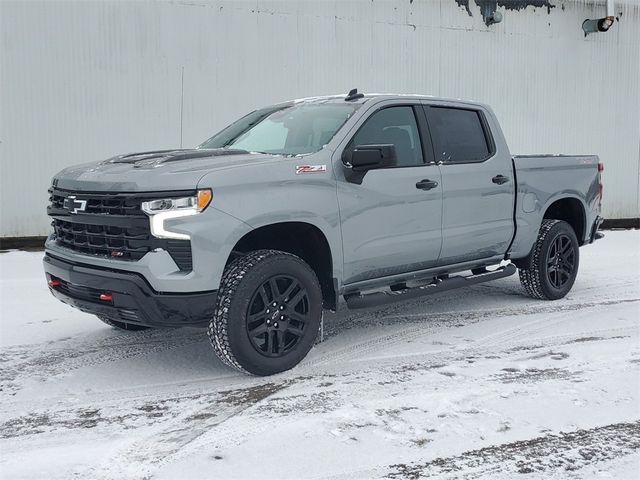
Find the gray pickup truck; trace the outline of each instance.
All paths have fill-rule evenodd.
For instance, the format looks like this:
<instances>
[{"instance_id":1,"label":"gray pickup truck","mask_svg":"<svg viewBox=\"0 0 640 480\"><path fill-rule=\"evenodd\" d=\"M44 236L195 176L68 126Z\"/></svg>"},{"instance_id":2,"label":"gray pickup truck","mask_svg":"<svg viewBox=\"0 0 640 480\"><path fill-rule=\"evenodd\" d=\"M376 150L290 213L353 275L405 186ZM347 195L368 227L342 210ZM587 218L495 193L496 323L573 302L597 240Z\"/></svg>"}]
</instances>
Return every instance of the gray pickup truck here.
<instances>
[{"instance_id":1,"label":"gray pickup truck","mask_svg":"<svg viewBox=\"0 0 640 480\"><path fill-rule=\"evenodd\" d=\"M305 357L317 337L324 309L335 310L341 295L349 308L369 307L509 276L518 271L524 290L534 298L554 300L566 296L578 272L579 248L599 238L602 166L596 156L512 156L491 108L478 103L414 95L364 95L353 89L348 95L307 98L255 110L193 149L163 150L117 156L104 161L66 168L53 178L48 209L54 231L45 243L44 270L53 296L119 329L136 330L152 327L205 326L216 353L227 365L259 376L289 370Z\"/></svg>"}]
</instances>

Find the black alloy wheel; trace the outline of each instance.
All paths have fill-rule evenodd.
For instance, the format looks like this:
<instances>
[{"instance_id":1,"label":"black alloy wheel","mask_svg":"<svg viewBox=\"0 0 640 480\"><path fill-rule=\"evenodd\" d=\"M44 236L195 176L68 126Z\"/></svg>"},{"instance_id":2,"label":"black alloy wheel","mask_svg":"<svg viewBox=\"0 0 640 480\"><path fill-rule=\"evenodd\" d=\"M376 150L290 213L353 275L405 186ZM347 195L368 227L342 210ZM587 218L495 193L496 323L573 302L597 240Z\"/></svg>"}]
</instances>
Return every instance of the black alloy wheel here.
<instances>
[{"instance_id":1,"label":"black alloy wheel","mask_svg":"<svg viewBox=\"0 0 640 480\"><path fill-rule=\"evenodd\" d=\"M250 300L247 315L247 333L254 348L260 353L268 357L281 357L296 347L302 338L309 320L310 311L309 298L307 291L298 280L290 276L284 275L274 275L258 287Z\"/></svg>"},{"instance_id":2,"label":"black alloy wheel","mask_svg":"<svg viewBox=\"0 0 640 480\"><path fill-rule=\"evenodd\" d=\"M572 278L575 267L575 252L571 238L567 235L563 234L559 234L552 242L548 250L546 259L547 265L547 276L550 284L557 289L562 289Z\"/></svg>"},{"instance_id":3,"label":"black alloy wheel","mask_svg":"<svg viewBox=\"0 0 640 480\"><path fill-rule=\"evenodd\" d=\"M289 253L275 250L256 250L237 258L226 267L217 296L215 310L208 329L208 334L217 356L226 364L238 370L256 375L272 375L292 368L304 358L312 347L321 325L323 303L322 290L314 270L300 258Z\"/></svg>"},{"instance_id":4,"label":"black alloy wheel","mask_svg":"<svg viewBox=\"0 0 640 480\"><path fill-rule=\"evenodd\" d=\"M532 249L530 262L525 266L519 268L519 274L520 280L527 294L534 298L552 300L563 298L572 288L577 276L579 265L579 244L573 227L564 221L555 219L543 219L535 244Z\"/></svg>"}]
</instances>

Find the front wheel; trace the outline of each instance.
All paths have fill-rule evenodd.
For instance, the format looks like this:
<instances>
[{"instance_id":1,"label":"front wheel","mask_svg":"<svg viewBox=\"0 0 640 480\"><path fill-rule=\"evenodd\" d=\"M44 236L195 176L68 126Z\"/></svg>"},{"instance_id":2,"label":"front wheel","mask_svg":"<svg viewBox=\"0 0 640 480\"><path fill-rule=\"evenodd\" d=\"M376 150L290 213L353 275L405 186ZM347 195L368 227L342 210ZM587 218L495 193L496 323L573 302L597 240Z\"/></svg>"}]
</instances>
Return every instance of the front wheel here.
<instances>
[{"instance_id":1,"label":"front wheel","mask_svg":"<svg viewBox=\"0 0 640 480\"><path fill-rule=\"evenodd\" d=\"M225 270L217 298L215 311L208 328L208 335L218 357L226 364L241 371L257 375L270 375L290 369L299 363L311 349L319 329L322 311L322 294L318 280L313 270L301 259L288 253L272 250L261 250L252 252L233 261Z\"/></svg>"},{"instance_id":2,"label":"front wheel","mask_svg":"<svg viewBox=\"0 0 640 480\"><path fill-rule=\"evenodd\" d=\"M518 270L521 283L529 295L535 298L553 300L562 298L571 290L577 275L579 263L579 246L574 230L567 222L550 219L544 219L534 246L533 256L529 268Z\"/></svg>"}]
</instances>

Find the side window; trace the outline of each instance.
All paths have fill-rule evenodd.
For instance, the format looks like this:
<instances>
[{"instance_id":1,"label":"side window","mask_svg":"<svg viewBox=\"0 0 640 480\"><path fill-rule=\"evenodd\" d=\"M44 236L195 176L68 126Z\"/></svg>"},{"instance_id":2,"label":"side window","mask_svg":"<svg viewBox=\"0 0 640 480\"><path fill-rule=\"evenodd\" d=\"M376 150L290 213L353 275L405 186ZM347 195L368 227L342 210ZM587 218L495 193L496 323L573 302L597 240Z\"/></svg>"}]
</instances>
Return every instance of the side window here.
<instances>
[{"instance_id":1,"label":"side window","mask_svg":"<svg viewBox=\"0 0 640 480\"><path fill-rule=\"evenodd\" d=\"M359 145L384 144L392 144L396 147L397 159L396 167L418 166L423 164L422 149L415 116L412 107L408 106L388 107L378 111L368 118L352 139L347 148L354 148Z\"/></svg>"},{"instance_id":2,"label":"side window","mask_svg":"<svg viewBox=\"0 0 640 480\"><path fill-rule=\"evenodd\" d=\"M441 161L445 163L464 163L484 161L489 155L490 149L480 115L479 111L455 108L437 107L426 107L430 130L432 134L434 144L436 161Z\"/></svg>"}]
</instances>

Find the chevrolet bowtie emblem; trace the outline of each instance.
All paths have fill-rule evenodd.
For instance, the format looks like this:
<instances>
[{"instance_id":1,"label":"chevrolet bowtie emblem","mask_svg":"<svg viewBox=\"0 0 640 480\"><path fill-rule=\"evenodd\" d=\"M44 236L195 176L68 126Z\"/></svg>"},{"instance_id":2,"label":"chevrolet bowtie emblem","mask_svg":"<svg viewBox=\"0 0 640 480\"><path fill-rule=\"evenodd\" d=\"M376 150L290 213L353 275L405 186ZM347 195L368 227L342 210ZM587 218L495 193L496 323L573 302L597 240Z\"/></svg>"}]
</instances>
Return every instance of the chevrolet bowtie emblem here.
<instances>
[{"instance_id":1,"label":"chevrolet bowtie emblem","mask_svg":"<svg viewBox=\"0 0 640 480\"><path fill-rule=\"evenodd\" d=\"M70 196L65 198L63 204L63 208L74 214L85 211L87 203L87 200L79 200L74 196Z\"/></svg>"}]
</instances>

